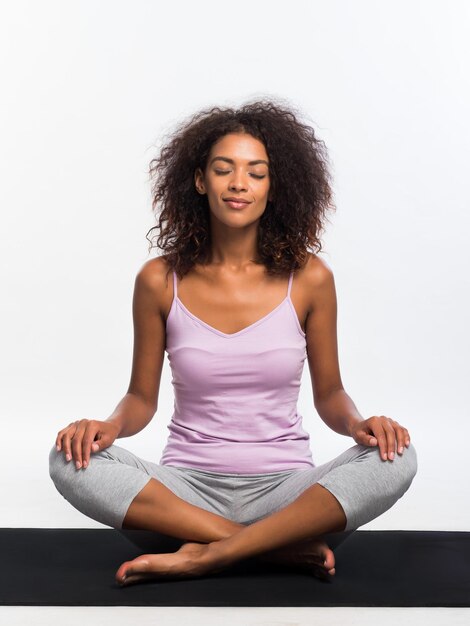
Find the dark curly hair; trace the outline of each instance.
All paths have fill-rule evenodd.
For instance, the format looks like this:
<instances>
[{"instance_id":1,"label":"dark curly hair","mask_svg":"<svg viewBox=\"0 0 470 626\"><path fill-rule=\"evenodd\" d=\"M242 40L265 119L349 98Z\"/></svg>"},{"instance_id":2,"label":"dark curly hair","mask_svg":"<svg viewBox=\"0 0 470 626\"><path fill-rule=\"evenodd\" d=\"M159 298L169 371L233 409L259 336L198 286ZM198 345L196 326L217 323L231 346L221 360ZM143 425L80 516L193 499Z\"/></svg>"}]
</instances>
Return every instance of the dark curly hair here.
<instances>
[{"instance_id":1,"label":"dark curly hair","mask_svg":"<svg viewBox=\"0 0 470 626\"><path fill-rule=\"evenodd\" d=\"M259 223L256 263L263 264L270 275L283 275L304 265L308 257L308 247L312 245L314 253L323 250L319 236L323 232L328 210L337 210L332 201L331 177L327 152L324 142L316 137L312 126L298 120L302 116L295 107L264 98L243 104L240 108L221 108L217 106L199 112L179 124L161 149L159 155L150 162L148 174L154 181L152 185L152 209L159 223L148 231L146 238L152 243L148 236L151 231L158 228L157 246L162 250L169 267L182 277L197 263L206 264L210 256L210 211L207 195L200 195L195 188L194 173L199 166L204 173L212 144L228 133L246 133L263 142L268 156L272 201L268 201Z\"/></svg>"}]
</instances>

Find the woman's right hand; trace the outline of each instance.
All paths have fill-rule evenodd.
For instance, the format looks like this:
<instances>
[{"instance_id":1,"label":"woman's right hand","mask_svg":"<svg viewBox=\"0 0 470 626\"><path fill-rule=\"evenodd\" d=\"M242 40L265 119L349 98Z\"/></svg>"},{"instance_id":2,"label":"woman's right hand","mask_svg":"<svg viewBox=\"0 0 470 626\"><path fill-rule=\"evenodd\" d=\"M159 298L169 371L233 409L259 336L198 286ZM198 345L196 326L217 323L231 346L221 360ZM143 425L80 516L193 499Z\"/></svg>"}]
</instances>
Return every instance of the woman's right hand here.
<instances>
[{"instance_id":1,"label":"woman's right hand","mask_svg":"<svg viewBox=\"0 0 470 626\"><path fill-rule=\"evenodd\" d=\"M57 451L63 450L66 461L70 461L72 458L77 469L88 467L91 452L98 452L110 446L117 437L119 433L119 427L114 422L83 419L72 423L63 429L59 431L55 442Z\"/></svg>"}]
</instances>

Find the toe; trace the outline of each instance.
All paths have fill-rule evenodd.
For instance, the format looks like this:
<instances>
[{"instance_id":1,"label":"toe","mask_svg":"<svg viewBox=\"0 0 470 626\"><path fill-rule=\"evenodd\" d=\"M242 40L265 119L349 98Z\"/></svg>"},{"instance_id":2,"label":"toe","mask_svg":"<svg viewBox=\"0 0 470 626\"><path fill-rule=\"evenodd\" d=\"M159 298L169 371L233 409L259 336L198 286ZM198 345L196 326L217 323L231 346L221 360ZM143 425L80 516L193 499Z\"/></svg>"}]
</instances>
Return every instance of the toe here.
<instances>
[{"instance_id":1,"label":"toe","mask_svg":"<svg viewBox=\"0 0 470 626\"><path fill-rule=\"evenodd\" d=\"M126 576L127 570L129 566L130 562L124 562L119 568L116 572L115 577L118 582L121 582Z\"/></svg>"},{"instance_id":2,"label":"toe","mask_svg":"<svg viewBox=\"0 0 470 626\"><path fill-rule=\"evenodd\" d=\"M145 575L133 575L127 576L122 580L118 580L118 582L121 587L128 586L132 585L134 583L139 582L143 580L146 580L151 577L147 574L143 574Z\"/></svg>"},{"instance_id":3,"label":"toe","mask_svg":"<svg viewBox=\"0 0 470 626\"><path fill-rule=\"evenodd\" d=\"M135 574L138 579L142 577L137 575L144 573L148 570L149 564L147 560L141 556L131 561L127 561L120 566L116 573L116 580L120 583L129 581L131 576Z\"/></svg>"},{"instance_id":4,"label":"toe","mask_svg":"<svg viewBox=\"0 0 470 626\"><path fill-rule=\"evenodd\" d=\"M333 569L334 569L335 563L335 559L333 551L329 548L325 548L322 552L321 555L323 559L322 564L322 565L325 569L329 571Z\"/></svg>"},{"instance_id":5,"label":"toe","mask_svg":"<svg viewBox=\"0 0 470 626\"><path fill-rule=\"evenodd\" d=\"M333 552L326 543L322 544L315 560L317 565L319 569L323 571L325 575L335 575L335 557Z\"/></svg>"},{"instance_id":6,"label":"toe","mask_svg":"<svg viewBox=\"0 0 470 626\"><path fill-rule=\"evenodd\" d=\"M335 575L335 559L333 551L329 548L327 548L324 553L324 560L322 565L328 573L330 575Z\"/></svg>"},{"instance_id":7,"label":"toe","mask_svg":"<svg viewBox=\"0 0 470 626\"><path fill-rule=\"evenodd\" d=\"M316 577L322 580L330 580L331 576L329 574L323 567L319 566L309 566L309 571Z\"/></svg>"}]
</instances>

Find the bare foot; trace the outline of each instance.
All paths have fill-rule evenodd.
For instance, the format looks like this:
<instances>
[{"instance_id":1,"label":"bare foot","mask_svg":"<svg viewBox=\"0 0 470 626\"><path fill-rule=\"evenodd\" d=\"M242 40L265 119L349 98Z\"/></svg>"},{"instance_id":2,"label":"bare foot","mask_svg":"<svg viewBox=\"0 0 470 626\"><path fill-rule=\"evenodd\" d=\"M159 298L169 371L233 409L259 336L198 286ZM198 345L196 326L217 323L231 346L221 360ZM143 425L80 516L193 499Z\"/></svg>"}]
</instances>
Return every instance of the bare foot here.
<instances>
[{"instance_id":1,"label":"bare foot","mask_svg":"<svg viewBox=\"0 0 470 626\"><path fill-rule=\"evenodd\" d=\"M117 571L115 577L120 586L125 586L143 580L159 578L176 579L201 576L207 573L215 573L224 570L228 565L221 566L220 562L215 559L209 544L186 542L175 553L149 554L141 555L130 561L124 562ZM286 546L258 556L258 560L291 565L306 570L319 578L327 580L335 574L335 558L333 552L324 541L317 539L311 539Z\"/></svg>"},{"instance_id":2,"label":"bare foot","mask_svg":"<svg viewBox=\"0 0 470 626\"><path fill-rule=\"evenodd\" d=\"M147 554L141 555L130 561L124 562L117 571L115 577L116 581L122 586L143 580L155 578L183 578L200 576L209 572L218 572L225 568L216 566L208 556L208 544L186 542L175 553Z\"/></svg>"},{"instance_id":3,"label":"bare foot","mask_svg":"<svg viewBox=\"0 0 470 626\"><path fill-rule=\"evenodd\" d=\"M319 539L308 539L273 551L259 557L263 561L292 565L308 571L317 577L326 580L331 576L335 575L335 559L333 551L329 548L326 542Z\"/></svg>"}]
</instances>

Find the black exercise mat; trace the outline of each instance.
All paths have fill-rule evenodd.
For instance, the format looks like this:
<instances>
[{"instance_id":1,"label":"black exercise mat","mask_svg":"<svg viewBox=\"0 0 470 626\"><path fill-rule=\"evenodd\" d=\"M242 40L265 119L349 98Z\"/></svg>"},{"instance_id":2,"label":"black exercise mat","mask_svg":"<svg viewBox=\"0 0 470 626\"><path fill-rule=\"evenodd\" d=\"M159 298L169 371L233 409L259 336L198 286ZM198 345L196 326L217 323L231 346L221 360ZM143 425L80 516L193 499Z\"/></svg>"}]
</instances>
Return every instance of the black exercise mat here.
<instances>
[{"instance_id":1,"label":"black exercise mat","mask_svg":"<svg viewBox=\"0 0 470 626\"><path fill-rule=\"evenodd\" d=\"M354 531L335 549L336 573L331 583L283 565L262 563L248 559L220 572L197 578L172 580L155 579L122 587L115 582L114 576L121 563L149 551L170 552L177 550L183 541L148 531L105 529L66 529L2 528L0 532L1 566L0 589L0 605L105 606L216 606L231 607L264 606L387 606L470 607L470 532L418 531Z\"/></svg>"}]
</instances>

